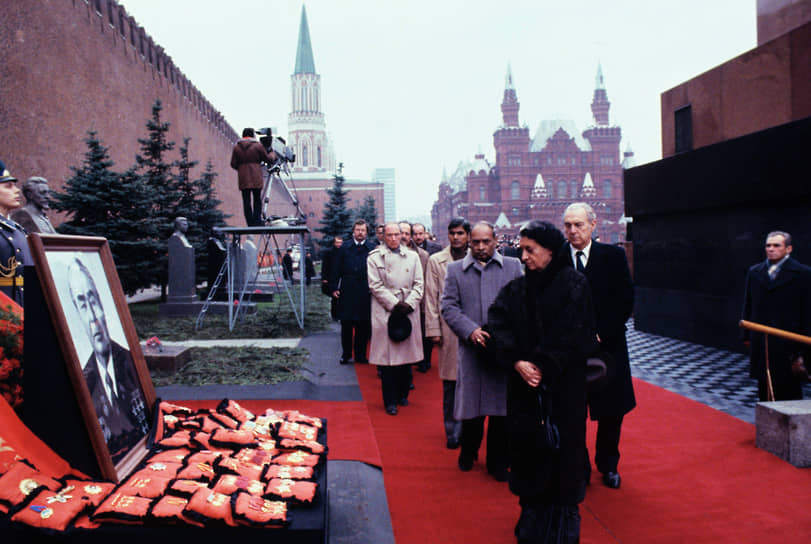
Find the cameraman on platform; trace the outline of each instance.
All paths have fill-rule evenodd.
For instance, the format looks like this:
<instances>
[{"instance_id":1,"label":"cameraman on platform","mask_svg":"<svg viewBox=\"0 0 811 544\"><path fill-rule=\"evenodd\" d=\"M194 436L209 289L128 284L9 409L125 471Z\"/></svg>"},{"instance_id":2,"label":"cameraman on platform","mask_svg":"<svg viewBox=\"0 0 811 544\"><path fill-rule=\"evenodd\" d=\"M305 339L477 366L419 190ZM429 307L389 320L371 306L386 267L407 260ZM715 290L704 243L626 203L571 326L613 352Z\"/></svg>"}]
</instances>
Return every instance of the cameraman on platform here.
<instances>
[{"instance_id":1,"label":"cameraman on platform","mask_svg":"<svg viewBox=\"0 0 811 544\"><path fill-rule=\"evenodd\" d=\"M233 169L237 170L238 176L238 186L242 193L244 214L247 226L261 226L261 194L264 184L264 178L261 163L272 163L277 159L274 151L268 152L260 142L256 140L254 128L244 128L242 134L242 138L238 141L233 150L230 164ZM251 207L251 198L254 202Z\"/></svg>"}]
</instances>

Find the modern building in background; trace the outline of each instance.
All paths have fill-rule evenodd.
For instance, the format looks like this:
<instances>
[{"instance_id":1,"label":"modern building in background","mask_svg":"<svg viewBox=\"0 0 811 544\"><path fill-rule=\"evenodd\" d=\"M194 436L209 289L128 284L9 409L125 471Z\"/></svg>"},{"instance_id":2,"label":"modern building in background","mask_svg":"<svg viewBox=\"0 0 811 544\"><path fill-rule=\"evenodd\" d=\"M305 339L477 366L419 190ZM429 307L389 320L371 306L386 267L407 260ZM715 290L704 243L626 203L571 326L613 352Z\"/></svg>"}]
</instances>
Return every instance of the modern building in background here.
<instances>
[{"instance_id":1,"label":"modern building in background","mask_svg":"<svg viewBox=\"0 0 811 544\"><path fill-rule=\"evenodd\" d=\"M379 222L381 223L397 220L396 213L395 180L395 169L391 168L376 168L372 174L372 180L377 183L382 183L384 192L382 204L378 202L377 205L380 212L379 217Z\"/></svg>"},{"instance_id":2,"label":"modern building in background","mask_svg":"<svg viewBox=\"0 0 811 544\"><path fill-rule=\"evenodd\" d=\"M326 202L330 199L325 190L333 186L337 165L333 146L327 131L321 96L321 76L316 72L306 12L302 7L295 66L291 79L292 109L288 117L288 144L296 151L296 161L291 169L292 181L285 176L284 180L297 199L302 213L306 219L308 227L312 230L318 227ZM345 179L344 187L348 192L348 208L359 207L369 195L375 199L379 217L383 216L384 182L376 180Z\"/></svg>"},{"instance_id":3,"label":"modern building in background","mask_svg":"<svg viewBox=\"0 0 811 544\"><path fill-rule=\"evenodd\" d=\"M508 67L501 109L502 123L493 134L496 159L492 165L480 151L471 161L462 161L450 176L444 173L431 214L436 233L441 241L446 241L442 227L454 216L465 216L471 223L482 220L494 223L501 234L514 235L531 219L541 219L560 224L564 209L573 201L586 201L593 206L598 216L597 234L604 243L625 242L626 224L624 219L623 168L633 163L633 153L629 148L620 153L621 128L610 123L609 114L610 107L601 66L598 66L592 104L593 124L581 133L573 121L566 119L541 120L532 136L528 127L519 123L519 103L511 71Z\"/></svg>"}]
</instances>

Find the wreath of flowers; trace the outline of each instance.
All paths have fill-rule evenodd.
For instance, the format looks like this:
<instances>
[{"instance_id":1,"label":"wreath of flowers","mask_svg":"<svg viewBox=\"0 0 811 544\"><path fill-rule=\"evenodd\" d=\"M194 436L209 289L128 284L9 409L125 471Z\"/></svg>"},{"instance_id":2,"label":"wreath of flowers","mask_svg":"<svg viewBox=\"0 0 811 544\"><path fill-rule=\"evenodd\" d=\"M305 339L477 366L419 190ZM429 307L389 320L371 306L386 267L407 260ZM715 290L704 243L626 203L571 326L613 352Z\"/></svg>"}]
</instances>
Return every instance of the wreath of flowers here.
<instances>
[{"instance_id":1,"label":"wreath of flowers","mask_svg":"<svg viewBox=\"0 0 811 544\"><path fill-rule=\"evenodd\" d=\"M21 311L15 312L11 305L5 304L0 304L0 393L15 410L19 411L23 401L22 379L23 371L22 367L23 357L23 320Z\"/></svg>"}]
</instances>

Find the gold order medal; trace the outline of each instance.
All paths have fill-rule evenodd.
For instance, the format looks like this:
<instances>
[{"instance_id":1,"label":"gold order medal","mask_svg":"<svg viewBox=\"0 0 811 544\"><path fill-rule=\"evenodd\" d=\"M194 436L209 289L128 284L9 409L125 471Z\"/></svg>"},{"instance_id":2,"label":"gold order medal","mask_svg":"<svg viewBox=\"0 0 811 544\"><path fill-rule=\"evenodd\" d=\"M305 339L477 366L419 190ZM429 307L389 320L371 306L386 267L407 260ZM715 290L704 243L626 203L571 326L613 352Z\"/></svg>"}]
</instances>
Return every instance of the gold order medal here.
<instances>
[{"instance_id":1,"label":"gold order medal","mask_svg":"<svg viewBox=\"0 0 811 544\"><path fill-rule=\"evenodd\" d=\"M83 488L85 492L91 495L96 495L101 493L102 492L102 488L100 486L96 485L87 485Z\"/></svg>"},{"instance_id":2,"label":"gold order medal","mask_svg":"<svg viewBox=\"0 0 811 544\"><path fill-rule=\"evenodd\" d=\"M40 515L42 519L46 519L50 518L53 514L53 510L49 508L45 508L40 514Z\"/></svg>"},{"instance_id":3,"label":"gold order medal","mask_svg":"<svg viewBox=\"0 0 811 544\"><path fill-rule=\"evenodd\" d=\"M19 489L26 497L40 485L37 481L33 479L28 478L21 481L19 485Z\"/></svg>"}]
</instances>

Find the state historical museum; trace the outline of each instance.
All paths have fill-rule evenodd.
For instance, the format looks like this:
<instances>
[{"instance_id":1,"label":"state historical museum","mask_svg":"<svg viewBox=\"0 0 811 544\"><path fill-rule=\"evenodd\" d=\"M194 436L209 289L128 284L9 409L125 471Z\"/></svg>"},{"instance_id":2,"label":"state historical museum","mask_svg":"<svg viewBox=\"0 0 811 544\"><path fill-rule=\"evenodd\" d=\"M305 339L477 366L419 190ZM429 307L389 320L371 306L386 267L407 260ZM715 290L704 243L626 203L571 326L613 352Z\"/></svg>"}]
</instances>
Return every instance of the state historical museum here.
<instances>
[{"instance_id":1,"label":"state historical museum","mask_svg":"<svg viewBox=\"0 0 811 544\"><path fill-rule=\"evenodd\" d=\"M486 220L496 225L499 234L515 235L529 220L542 219L561 226L563 211L571 202L586 201L595 209L598 222L596 233L604 243L625 242L626 224L624 213L623 169L633 165L633 152L628 149L620 156L621 128L609 123L609 105L601 67L598 67L592 104L593 125L580 133L572 120L542 120L531 139L528 127L519 125L519 104L509 68L502 103L502 123L493 134L497 162L492 166L480 152L472 161L462 161L452 175L444 175L438 191L438 197L432 208L433 229L440 240L445 241L447 224L453 216L462 216L472 223Z\"/></svg>"}]
</instances>

